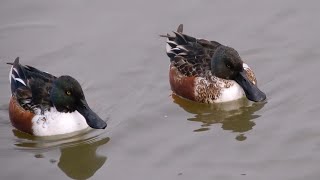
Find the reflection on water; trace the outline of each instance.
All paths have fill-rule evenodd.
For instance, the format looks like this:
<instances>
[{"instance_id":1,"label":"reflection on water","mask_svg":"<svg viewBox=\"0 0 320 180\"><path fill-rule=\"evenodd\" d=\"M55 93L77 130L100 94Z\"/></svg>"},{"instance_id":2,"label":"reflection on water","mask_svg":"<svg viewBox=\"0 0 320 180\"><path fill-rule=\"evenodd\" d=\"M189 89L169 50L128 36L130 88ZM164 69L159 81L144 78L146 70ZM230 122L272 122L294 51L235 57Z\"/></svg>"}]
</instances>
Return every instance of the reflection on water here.
<instances>
[{"instance_id":1,"label":"reflection on water","mask_svg":"<svg viewBox=\"0 0 320 180\"><path fill-rule=\"evenodd\" d=\"M110 138L105 138L98 141L91 143L85 143L72 147L61 148L61 154L58 166L65 174L71 178L76 179L86 179L94 175L97 170L100 169L105 162L107 158L108 157L96 155L96 151L98 147L108 142Z\"/></svg>"},{"instance_id":2,"label":"reflection on water","mask_svg":"<svg viewBox=\"0 0 320 180\"><path fill-rule=\"evenodd\" d=\"M59 137L35 137L21 132L13 129L14 136L18 137L16 145L18 149L28 151L35 153L35 158L44 158L44 154L48 149L52 149L56 147L59 147L61 153L57 166L69 177L73 179L87 179L94 175L98 169L99 169L103 166L107 159L107 156L98 155L96 152L99 146L106 144L110 139L109 137L102 138L98 136L90 137L86 137L86 134L79 135L73 135L71 134L63 138ZM50 159L50 163L56 163L56 160Z\"/></svg>"},{"instance_id":3,"label":"reflection on water","mask_svg":"<svg viewBox=\"0 0 320 180\"><path fill-rule=\"evenodd\" d=\"M202 104L190 101L186 99L180 97L174 94L171 94L175 104L176 103L186 111L192 114L192 117L187 119L191 121L201 122L202 124L200 128L193 131L197 132L206 131L210 129L209 127L213 124L222 123L222 129L240 133L236 138L239 141L247 139L246 138L243 133L248 131L252 129L255 124L252 120L260 117L254 113L262 108L266 103L254 103L244 98L234 101L225 103L207 104Z\"/></svg>"}]
</instances>

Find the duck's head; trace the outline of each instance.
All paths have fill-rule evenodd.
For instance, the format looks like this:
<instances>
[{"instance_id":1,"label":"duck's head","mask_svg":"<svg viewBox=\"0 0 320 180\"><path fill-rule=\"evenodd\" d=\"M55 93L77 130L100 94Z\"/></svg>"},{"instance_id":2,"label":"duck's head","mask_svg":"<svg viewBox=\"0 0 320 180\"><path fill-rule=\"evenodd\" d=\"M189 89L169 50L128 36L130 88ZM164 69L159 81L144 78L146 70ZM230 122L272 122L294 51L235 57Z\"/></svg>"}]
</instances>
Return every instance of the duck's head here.
<instances>
[{"instance_id":1,"label":"duck's head","mask_svg":"<svg viewBox=\"0 0 320 180\"><path fill-rule=\"evenodd\" d=\"M257 85L250 81L247 76L243 66L243 62L240 57L237 51L230 47L221 45L215 51L211 60L211 70L212 74L220 78L226 79L229 80L235 80L243 89L246 95L246 96L249 100L257 102L262 101L266 99L266 95L260 90L258 89Z\"/></svg>"},{"instance_id":2,"label":"duck's head","mask_svg":"<svg viewBox=\"0 0 320 180\"><path fill-rule=\"evenodd\" d=\"M69 76L61 76L55 80L53 84L53 86L50 93L50 98L52 102L56 109L60 112L72 112L77 111L85 118L87 123L91 128L98 129L104 129L107 125L96 113L91 110L87 102L86 101L83 91L78 81L73 78Z\"/></svg>"}]
</instances>

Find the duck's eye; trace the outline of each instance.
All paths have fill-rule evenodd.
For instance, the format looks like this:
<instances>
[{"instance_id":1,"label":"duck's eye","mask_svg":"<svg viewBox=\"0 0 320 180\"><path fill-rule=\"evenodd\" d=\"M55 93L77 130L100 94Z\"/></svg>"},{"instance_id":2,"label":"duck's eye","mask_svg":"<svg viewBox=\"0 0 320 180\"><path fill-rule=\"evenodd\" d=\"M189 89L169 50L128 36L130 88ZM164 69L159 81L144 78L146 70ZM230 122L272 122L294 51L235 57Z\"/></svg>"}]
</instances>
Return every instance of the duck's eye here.
<instances>
[{"instance_id":1,"label":"duck's eye","mask_svg":"<svg viewBox=\"0 0 320 180\"><path fill-rule=\"evenodd\" d=\"M230 63L226 63L226 67L230 69L231 69L231 64Z\"/></svg>"},{"instance_id":2,"label":"duck's eye","mask_svg":"<svg viewBox=\"0 0 320 180\"><path fill-rule=\"evenodd\" d=\"M66 93L69 97L71 95L71 91L66 91Z\"/></svg>"}]
</instances>

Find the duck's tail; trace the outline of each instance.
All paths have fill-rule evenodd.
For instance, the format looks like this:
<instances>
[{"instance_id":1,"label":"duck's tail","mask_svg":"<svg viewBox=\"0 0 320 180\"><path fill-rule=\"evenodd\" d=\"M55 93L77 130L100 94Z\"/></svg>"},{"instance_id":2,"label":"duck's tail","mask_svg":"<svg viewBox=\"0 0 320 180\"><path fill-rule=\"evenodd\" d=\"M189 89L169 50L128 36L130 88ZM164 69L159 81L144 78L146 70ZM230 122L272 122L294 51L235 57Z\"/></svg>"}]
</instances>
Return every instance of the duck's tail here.
<instances>
[{"instance_id":1,"label":"duck's tail","mask_svg":"<svg viewBox=\"0 0 320 180\"><path fill-rule=\"evenodd\" d=\"M165 37L167 38L166 51L167 55L171 58L173 58L178 55L181 56L187 55L189 51L187 46L189 45L189 42L196 42L197 40L196 38L183 34L183 24L180 24L177 29L177 31L173 31L173 32L175 35L176 36L172 36L168 34L166 35L160 35L161 37Z\"/></svg>"},{"instance_id":2,"label":"duck's tail","mask_svg":"<svg viewBox=\"0 0 320 180\"><path fill-rule=\"evenodd\" d=\"M17 57L13 63L6 63L12 65L9 75L9 79L11 86L11 90L13 94L18 88L24 87L27 87L27 79L25 74L23 68L19 62L19 57Z\"/></svg>"}]
</instances>

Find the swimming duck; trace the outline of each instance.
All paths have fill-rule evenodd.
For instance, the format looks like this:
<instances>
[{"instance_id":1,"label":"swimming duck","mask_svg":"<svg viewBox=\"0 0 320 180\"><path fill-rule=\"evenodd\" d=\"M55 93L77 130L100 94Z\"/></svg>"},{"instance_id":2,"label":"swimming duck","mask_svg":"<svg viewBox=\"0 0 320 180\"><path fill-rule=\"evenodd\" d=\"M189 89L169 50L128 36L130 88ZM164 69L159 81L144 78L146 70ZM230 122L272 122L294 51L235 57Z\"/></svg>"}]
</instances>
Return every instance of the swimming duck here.
<instances>
[{"instance_id":1,"label":"swimming duck","mask_svg":"<svg viewBox=\"0 0 320 180\"><path fill-rule=\"evenodd\" d=\"M85 129L89 126L95 129L104 129L107 125L96 113L91 110L86 100L82 89L78 81L70 76L65 75L58 77L56 77L50 74L39 70L31 66L24 66L19 63L19 58L16 58L14 63L8 63L12 65L9 76L12 94L9 105L9 115L12 125L19 130L36 136L49 136L69 133Z\"/></svg>"},{"instance_id":2,"label":"swimming duck","mask_svg":"<svg viewBox=\"0 0 320 180\"><path fill-rule=\"evenodd\" d=\"M257 102L265 100L267 96L257 87L257 81L253 72L249 66L245 63L244 63L236 50L230 47L221 44L215 41L211 41L203 39L198 39L183 33L183 25L180 24L174 36L168 34L160 36L167 38L166 51L167 54L170 59L169 79L172 91L179 96L190 100L202 103L212 103L232 101L246 96L249 100Z\"/></svg>"}]
</instances>

